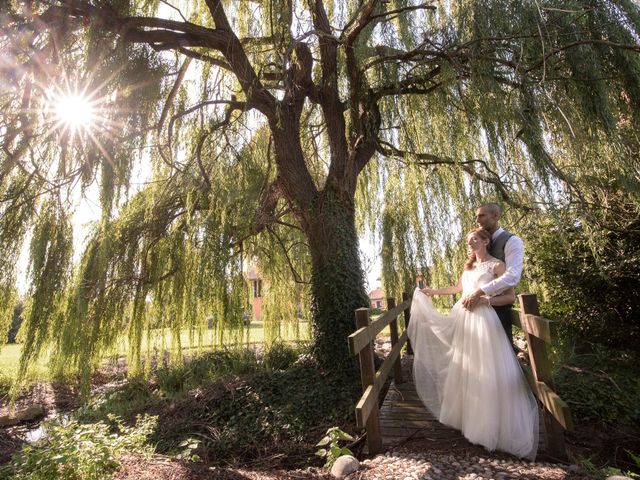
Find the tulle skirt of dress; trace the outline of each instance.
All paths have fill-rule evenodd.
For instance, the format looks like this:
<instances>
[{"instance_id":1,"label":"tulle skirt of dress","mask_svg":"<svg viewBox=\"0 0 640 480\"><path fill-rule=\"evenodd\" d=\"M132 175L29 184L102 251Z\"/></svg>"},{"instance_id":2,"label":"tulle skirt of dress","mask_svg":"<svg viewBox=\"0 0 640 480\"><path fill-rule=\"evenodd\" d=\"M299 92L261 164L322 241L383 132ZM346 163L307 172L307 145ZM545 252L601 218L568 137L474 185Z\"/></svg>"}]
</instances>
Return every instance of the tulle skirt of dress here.
<instances>
[{"instance_id":1,"label":"tulle skirt of dress","mask_svg":"<svg viewBox=\"0 0 640 480\"><path fill-rule=\"evenodd\" d=\"M534 459L537 451L538 441L538 407L493 307L481 306L470 312L462 307L461 302L456 303L448 315L442 315L433 306L429 297L416 289L414 293L408 334L414 350L414 378L417 392L428 409L444 424L459 429L470 442L484 446L488 450L498 450L510 453L518 457Z\"/></svg>"}]
</instances>

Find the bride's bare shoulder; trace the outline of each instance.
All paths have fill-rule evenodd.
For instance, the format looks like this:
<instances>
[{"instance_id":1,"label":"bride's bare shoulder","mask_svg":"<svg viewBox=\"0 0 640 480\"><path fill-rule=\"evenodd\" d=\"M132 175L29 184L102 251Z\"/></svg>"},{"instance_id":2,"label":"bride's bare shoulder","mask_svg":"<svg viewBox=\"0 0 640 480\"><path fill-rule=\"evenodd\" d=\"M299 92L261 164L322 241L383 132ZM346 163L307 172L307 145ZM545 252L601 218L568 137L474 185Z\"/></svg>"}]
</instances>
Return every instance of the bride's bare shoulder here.
<instances>
[{"instance_id":1,"label":"bride's bare shoulder","mask_svg":"<svg viewBox=\"0 0 640 480\"><path fill-rule=\"evenodd\" d=\"M493 262L493 274L496 276L500 276L505 273L506 269L506 263L498 259L495 259L495 262Z\"/></svg>"}]
</instances>

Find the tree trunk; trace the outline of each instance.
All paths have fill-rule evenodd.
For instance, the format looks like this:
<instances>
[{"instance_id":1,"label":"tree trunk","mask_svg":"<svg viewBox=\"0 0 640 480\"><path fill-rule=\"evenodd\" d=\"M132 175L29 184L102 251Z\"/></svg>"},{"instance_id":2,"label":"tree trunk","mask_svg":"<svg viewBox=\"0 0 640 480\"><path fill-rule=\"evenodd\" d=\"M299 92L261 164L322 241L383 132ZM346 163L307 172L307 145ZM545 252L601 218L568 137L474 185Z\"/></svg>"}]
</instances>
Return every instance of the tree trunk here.
<instances>
[{"instance_id":1,"label":"tree trunk","mask_svg":"<svg viewBox=\"0 0 640 480\"><path fill-rule=\"evenodd\" d=\"M349 354L347 338L355 330L354 310L361 307L369 307L369 302L364 286L364 277L359 256L358 241L355 226L355 211L353 199L347 198L328 186L317 196L307 217L307 234L312 261L313 328L314 352L321 365L336 373L354 374L357 360Z\"/></svg>"}]
</instances>

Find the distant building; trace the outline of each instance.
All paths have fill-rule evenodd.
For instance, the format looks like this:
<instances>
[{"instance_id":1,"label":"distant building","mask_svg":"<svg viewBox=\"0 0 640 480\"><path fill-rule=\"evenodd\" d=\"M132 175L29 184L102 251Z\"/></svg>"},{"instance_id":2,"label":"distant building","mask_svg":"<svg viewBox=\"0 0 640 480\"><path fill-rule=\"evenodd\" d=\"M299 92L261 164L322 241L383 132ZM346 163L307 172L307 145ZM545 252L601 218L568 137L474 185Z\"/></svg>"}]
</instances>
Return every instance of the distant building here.
<instances>
[{"instance_id":1,"label":"distant building","mask_svg":"<svg viewBox=\"0 0 640 480\"><path fill-rule=\"evenodd\" d=\"M384 308L384 295L382 289L379 287L372 291L368 294L371 304L371 308L375 308L382 309Z\"/></svg>"},{"instance_id":2,"label":"distant building","mask_svg":"<svg viewBox=\"0 0 640 480\"><path fill-rule=\"evenodd\" d=\"M261 320L263 299L263 291L262 280L261 278L254 268L250 268L246 274L246 278L249 285L250 291L253 319L257 320Z\"/></svg>"}]
</instances>

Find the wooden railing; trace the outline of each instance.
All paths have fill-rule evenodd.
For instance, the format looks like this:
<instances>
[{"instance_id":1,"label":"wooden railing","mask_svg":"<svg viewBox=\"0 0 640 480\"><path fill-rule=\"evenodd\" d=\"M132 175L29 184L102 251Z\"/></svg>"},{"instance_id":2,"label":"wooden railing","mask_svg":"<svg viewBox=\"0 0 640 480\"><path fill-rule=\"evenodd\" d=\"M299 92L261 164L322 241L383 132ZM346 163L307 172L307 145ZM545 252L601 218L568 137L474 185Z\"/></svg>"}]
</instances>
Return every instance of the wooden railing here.
<instances>
[{"instance_id":1,"label":"wooden railing","mask_svg":"<svg viewBox=\"0 0 640 480\"><path fill-rule=\"evenodd\" d=\"M530 368L523 364L523 369L528 382L534 394L543 407L543 418L547 441L546 454L559 459L567 459L564 431L573 429L572 417L568 406L554 390L552 375L552 366L548 354L547 345L551 344L551 326L553 322L547 319L540 317L536 295L532 294L519 294L520 311L514 310L512 314L512 323L524 331L528 348Z\"/></svg>"},{"instance_id":2,"label":"wooden railing","mask_svg":"<svg viewBox=\"0 0 640 480\"><path fill-rule=\"evenodd\" d=\"M405 318L405 325L408 325L411 301L406 293L403 293L403 302L396 306L394 298L387 298L387 311L370 324L368 308L362 308L355 310L356 326L357 330L348 337L350 351L352 355L358 354L360 366L363 394L356 406L356 420L359 428L366 428L367 436L367 446L370 454L375 454L382 451L382 439L380 430L378 397L392 369L396 383L403 383L400 360L400 351L408 339L406 330L399 338L398 331L397 318L400 313L404 312ZM391 351L376 373L374 363L374 343L376 336L389 324L392 347Z\"/></svg>"},{"instance_id":3,"label":"wooden railing","mask_svg":"<svg viewBox=\"0 0 640 480\"><path fill-rule=\"evenodd\" d=\"M396 306L394 298L387 298L388 311L371 323L367 308L356 309L355 313L357 330L349 336L349 348L352 355L359 355L363 394L356 406L356 420L359 428L366 428L369 454L379 453L382 449L382 439L380 430L378 397L392 369L396 383L403 383L400 365L400 353L403 346L408 342L406 329L402 336L398 336L397 316L404 312L405 326L409 324L411 301L406 293L403 293L403 302ZM547 454L560 459L567 459L563 432L573 428L570 411L566 403L555 393L551 373L551 363L548 356L547 346L551 341L551 321L539 316L536 296L532 294L519 295L520 310L513 310L512 323L524 331L528 348L530 367L523 365L525 375L534 394L543 407L543 418L547 441ZM374 365L374 342L376 337L388 324L390 328L392 350L376 373Z\"/></svg>"}]
</instances>

